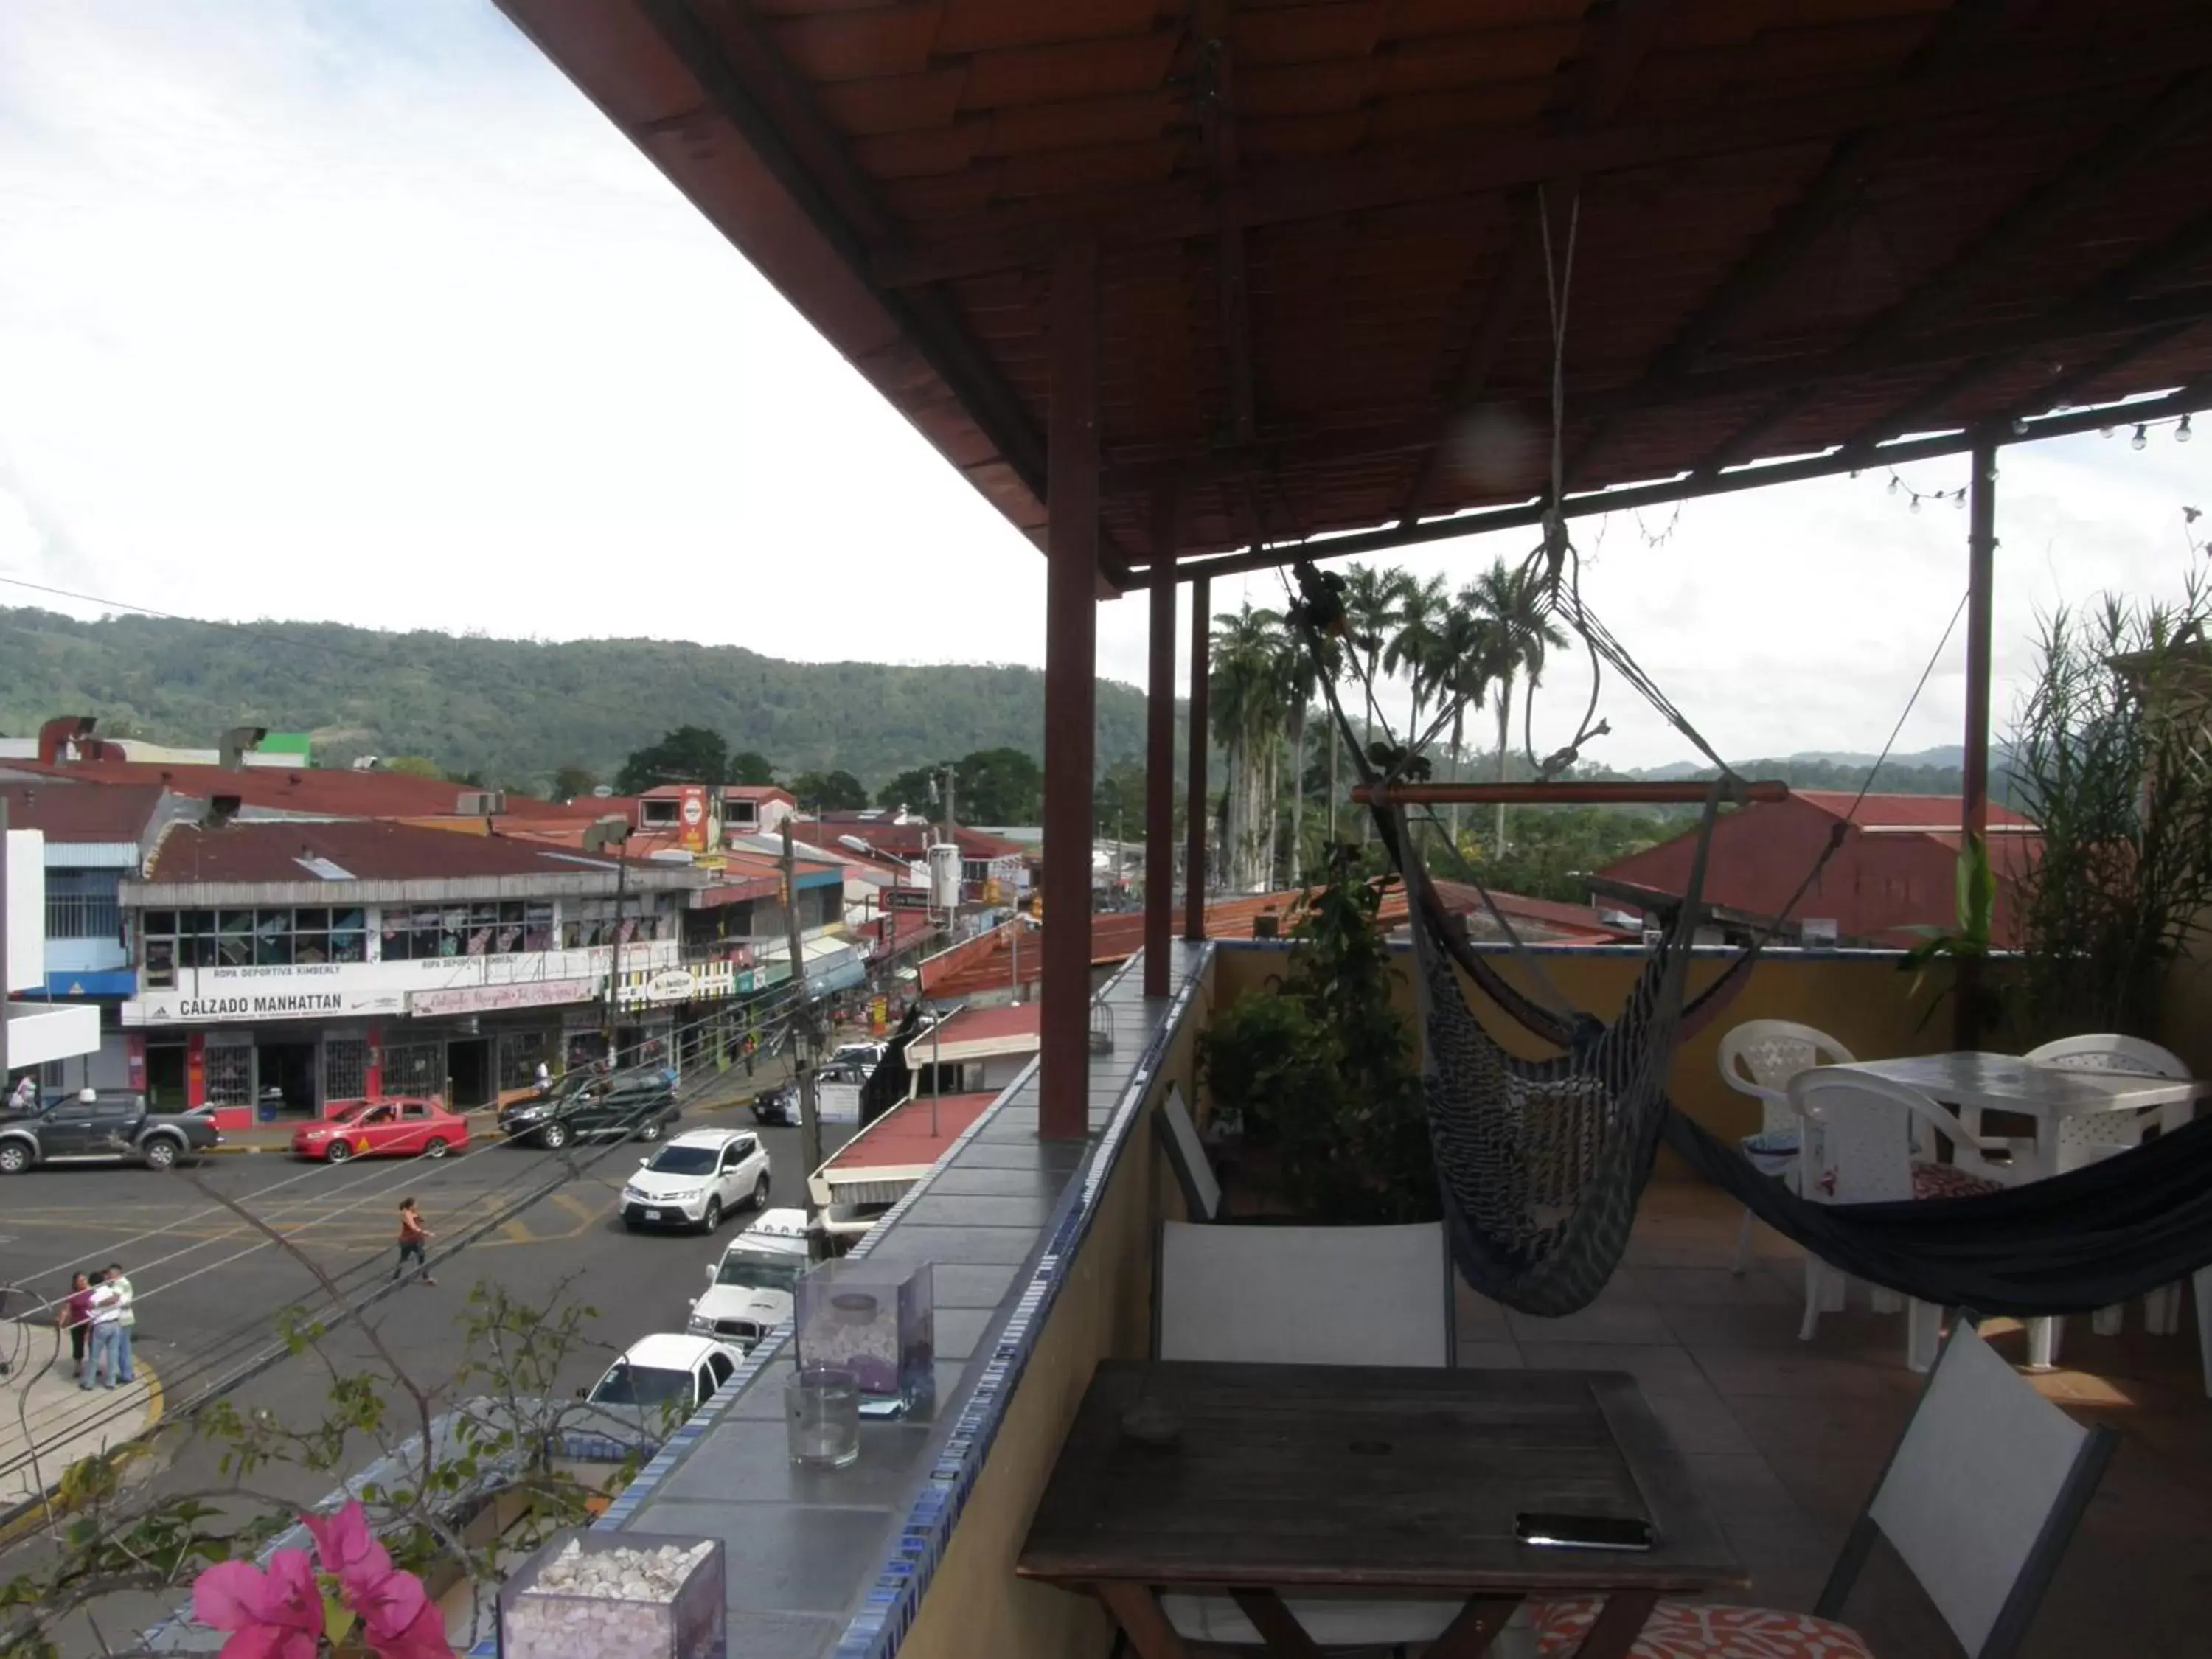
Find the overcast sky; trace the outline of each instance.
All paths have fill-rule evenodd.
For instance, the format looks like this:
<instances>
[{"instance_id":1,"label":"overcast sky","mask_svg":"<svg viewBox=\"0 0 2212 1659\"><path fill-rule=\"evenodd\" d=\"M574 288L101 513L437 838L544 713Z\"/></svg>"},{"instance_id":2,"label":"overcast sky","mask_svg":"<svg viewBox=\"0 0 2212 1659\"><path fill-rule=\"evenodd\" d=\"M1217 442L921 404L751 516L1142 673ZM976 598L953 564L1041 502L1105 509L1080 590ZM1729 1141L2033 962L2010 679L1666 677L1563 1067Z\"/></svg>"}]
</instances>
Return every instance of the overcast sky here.
<instances>
[{"instance_id":1,"label":"overcast sky","mask_svg":"<svg viewBox=\"0 0 2212 1659\"><path fill-rule=\"evenodd\" d=\"M544 637L643 635L742 645L781 657L1042 663L1043 564L491 7L477 0L387 0L370 9L269 0L6 0L0 28L0 574L192 617L303 618ZM1593 605L1723 753L1879 748L1963 591L1965 514L1932 501L1916 514L1872 474L1579 525ZM2188 566L2180 507L2212 504L2212 436L2185 448L2164 429L2140 453L2094 435L2006 452L1999 491L1998 709L2014 702L2039 612L2105 590L2172 594ZM1684 758L1687 747L1614 686L1603 704L1617 733L1590 757L1630 767ZM1958 741L1963 654L1957 637L1899 742L1905 750ZM1101 608L1101 672L1142 678L1144 599ZM1589 686L1580 661L1561 663L1537 708L1539 752L1570 733ZM1403 562L1460 580L1528 544L1522 533L1437 546ZM1273 576L1217 585L1216 606L1282 602ZM1908 481L1931 492L1964 482L1964 459L1913 468ZM3 586L0 601L97 611Z\"/></svg>"}]
</instances>

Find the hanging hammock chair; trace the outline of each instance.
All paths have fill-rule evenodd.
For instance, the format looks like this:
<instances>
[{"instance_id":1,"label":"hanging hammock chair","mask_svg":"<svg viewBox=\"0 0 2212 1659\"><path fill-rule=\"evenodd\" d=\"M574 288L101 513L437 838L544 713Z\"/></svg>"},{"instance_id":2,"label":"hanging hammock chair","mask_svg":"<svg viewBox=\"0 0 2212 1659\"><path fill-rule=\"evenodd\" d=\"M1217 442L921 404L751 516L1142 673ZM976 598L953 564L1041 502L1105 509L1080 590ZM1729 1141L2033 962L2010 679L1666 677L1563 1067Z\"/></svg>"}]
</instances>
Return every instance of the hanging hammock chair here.
<instances>
[{"instance_id":1,"label":"hanging hammock chair","mask_svg":"<svg viewBox=\"0 0 2212 1659\"><path fill-rule=\"evenodd\" d=\"M2212 1120L2074 1172L1987 1195L1871 1205L1826 1206L1799 1197L1672 1106L1665 1086L1682 1035L1717 1018L1743 986L1770 933L1759 936L1694 1000L1684 997L1713 830L1720 807L1743 790L1725 764L1705 797L1686 893L1650 951L1623 1008L1610 1024L1567 1007L1548 1008L1503 975L1445 909L1418 854L1404 810L1390 789L1409 753L1371 755L1359 745L1328 675L1317 677L1339 737L1352 757L1382 845L1405 884L1424 1042L1424 1093L1445 1224L1455 1261L1474 1290L1522 1313L1557 1317L1589 1306L1610 1279L1626 1249L1637 1208L1662 1142L1778 1231L1851 1275L1924 1301L1996 1315L2054 1315L2094 1310L2174 1282L2212 1261ZM1318 662L1337 601L1332 580L1300 564L1301 597L1290 613ZM1507 1017L1559 1054L1532 1060L1507 1052L1469 1006L1462 975ZM1586 642L1646 690L1648 682L1574 599L1571 616ZM1542 969L1477 881L1484 902L1540 984ZM1843 842L1840 824L1798 890L1801 898ZM1647 689L1680 730L1688 723Z\"/></svg>"}]
</instances>

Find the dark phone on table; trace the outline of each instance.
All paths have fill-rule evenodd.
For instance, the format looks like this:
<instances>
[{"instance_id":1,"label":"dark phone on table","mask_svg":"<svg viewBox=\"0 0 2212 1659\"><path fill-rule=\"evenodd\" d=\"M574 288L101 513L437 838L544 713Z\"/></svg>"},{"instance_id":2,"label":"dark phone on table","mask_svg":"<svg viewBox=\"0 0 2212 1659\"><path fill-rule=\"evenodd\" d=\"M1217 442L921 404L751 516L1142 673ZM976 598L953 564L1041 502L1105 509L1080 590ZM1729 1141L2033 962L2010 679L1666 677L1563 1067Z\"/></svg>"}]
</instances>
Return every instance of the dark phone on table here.
<instances>
[{"instance_id":1,"label":"dark phone on table","mask_svg":"<svg viewBox=\"0 0 2212 1659\"><path fill-rule=\"evenodd\" d=\"M1633 1518L1554 1514L1524 1513L1516 1516L1516 1536L1521 1543L1537 1547L1612 1551L1650 1551L1655 1547L1655 1536L1649 1522Z\"/></svg>"}]
</instances>

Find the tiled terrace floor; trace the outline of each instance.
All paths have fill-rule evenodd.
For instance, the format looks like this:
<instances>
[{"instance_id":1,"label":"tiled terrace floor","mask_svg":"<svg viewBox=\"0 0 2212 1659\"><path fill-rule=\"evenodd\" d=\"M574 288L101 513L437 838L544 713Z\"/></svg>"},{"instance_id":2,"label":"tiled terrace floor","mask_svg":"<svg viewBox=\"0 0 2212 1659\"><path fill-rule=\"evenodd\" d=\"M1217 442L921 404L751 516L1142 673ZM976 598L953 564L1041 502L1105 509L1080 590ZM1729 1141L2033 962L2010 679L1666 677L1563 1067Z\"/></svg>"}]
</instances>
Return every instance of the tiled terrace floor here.
<instances>
[{"instance_id":1,"label":"tiled terrace floor","mask_svg":"<svg viewBox=\"0 0 2212 1659\"><path fill-rule=\"evenodd\" d=\"M1920 1380L1905 1368L1905 1316L1871 1314L1856 1291L1850 1312L1824 1316L1813 1342L1798 1342L1802 1272L1795 1248L1765 1234L1753 1268L1740 1279L1729 1271L1740 1212L1723 1195L1701 1186L1661 1181L1649 1189L1626 1265L1593 1308L1561 1321L1526 1318L1462 1291L1459 1330L1462 1364L1620 1369L1636 1374L1686 1456L1754 1579L1752 1601L1808 1609L1909 1412ZM2212 1650L2212 1403L2204 1395L2193 1325L2174 1338L2148 1337L2133 1307L2122 1335L2098 1338L2085 1318L2067 1322L2059 1371L2033 1380L2071 1411L2119 1429L2124 1441L2051 1589L2024 1651L2026 1659L2199 1659ZM1956 1659L1960 1649L1893 1558L1880 1551L1845 1613L1882 1659ZM2025 1338L2010 1321L1984 1326L2008 1357L2021 1358Z\"/></svg>"}]
</instances>

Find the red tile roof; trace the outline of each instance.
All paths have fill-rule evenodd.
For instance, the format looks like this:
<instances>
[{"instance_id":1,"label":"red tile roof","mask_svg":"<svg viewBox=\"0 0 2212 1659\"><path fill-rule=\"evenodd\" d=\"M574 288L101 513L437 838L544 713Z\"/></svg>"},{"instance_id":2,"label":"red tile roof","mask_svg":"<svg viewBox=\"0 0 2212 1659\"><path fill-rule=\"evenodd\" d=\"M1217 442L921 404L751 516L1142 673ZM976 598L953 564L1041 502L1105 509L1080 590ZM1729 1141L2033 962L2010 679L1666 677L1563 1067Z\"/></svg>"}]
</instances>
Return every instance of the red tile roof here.
<instances>
[{"instance_id":1,"label":"red tile roof","mask_svg":"<svg viewBox=\"0 0 2212 1659\"><path fill-rule=\"evenodd\" d=\"M932 1164L998 1097L992 1093L965 1093L938 1097L933 1103L927 1095L908 1100L891 1109L827 1160L824 1169L846 1170L902 1168Z\"/></svg>"},{"instance_id":2,"label":"red tile roof","mask_svg":"<svg viewBox=\"0 0 2212 1659\"><path fill-rule=\"evenodd\" d=\"M937 826L926 823L892 823L885 818L865 819L854 815L825 814L820 818L799 818L798 823L819 824L821 836L834 842L841 836L852 836L878 852L910 860L920 860L928 845L938 838ZM956 824L952 835L963 859L982 860L1027 855L1030 849L1012 840Z\"/></svg>"},{"instance_id":3,"label":"red tile roof","mask_svg":"<svg viewBox=\"0 0 2212 1659\"><path fill-rule=\"evenodd\" d=\"M470 835L373 820L240 822L214 829L180 823L162 838L148 878L149 881L255 884L295 883L313 879L319 873L301 864L301 858L319 859L347 873L327 879L427 880L510 876L573 876L596 869L612 875L617 862L554 849L506 836Z\"/></svg>"},{"instance_id":4,"label":"red tile roof","mask_svg":"<svg viewBox=\"0 0 2212 1659\"><path fill-rule=\"evenodd\" d=\"M935 1035L938 1045L945 1048L959 1043L1012 1042L1025 1038L1034 1042L1041 1035L1041 1004L1030 1003L962 1010L945 1021ZM918 1061L930 1050L926 1039L909 1045L909 1060Z\"/></svg>"},{"instance_id":5,"label":"red tile roof","mask_svg":"<svg viewBox=\"0 0 2212 1659\"><path fill-rule=\"evenodd\" d=\"M0 784L0 798L5 799L10 828L39 830L52 842L137 842L149 823L165 792L157 785L118 785L43 781Z\"/></svg>"},{"instance_id":6,"label":"red tile roof","mask_svg":"<svg viewBox=\"0 0 2212 1659\"><path fill-rule=\"evenodd\" d=\"M1792 796L1837 818L1844 818L1865 830L1902 829L1960 832L1963 810L1960 798L1936 795L1868 794L1853 811L1854 796L1850 791L1791 790ZM1988 807L1988 821L1992 828L2029 830L2034 827L2028 819L1993 801Z\"/></svg>"},{"instance_id":7,"label":"red tile roof","mask_svg":"<svg viewBox=\"0 0 2212 1659\"><path fill-rule=\"evenodd\" d=\"M1042 960L1037 952L1039 939L1033 924L1017 919L927 957L919 965L919 986L924 995L954 1000L1013 987L1016 951L1012 942L1014 929L1027 930L1020 945L1020 969L1025 983L1037 980Z\"/></svg>"},{"instance_id":8,"label":"red tile roof","mask_svg":"<svg viewBox=\"0 0 2212 1659\"><path fill-rule=\"evenodd\" d=\"M22 761L6 762L7 769L88 783L165 786L176 793L204 799L218 795L237 795L246 806L258 809L368 818L459 815L461 796L479 792L463 785L397 772L333 769L260 767L230 769L213 765L101 760L61 764ZM559 817L567 809L511 793L506 799L508 815L520 817Z\"/></svg>"}]
</instances>

